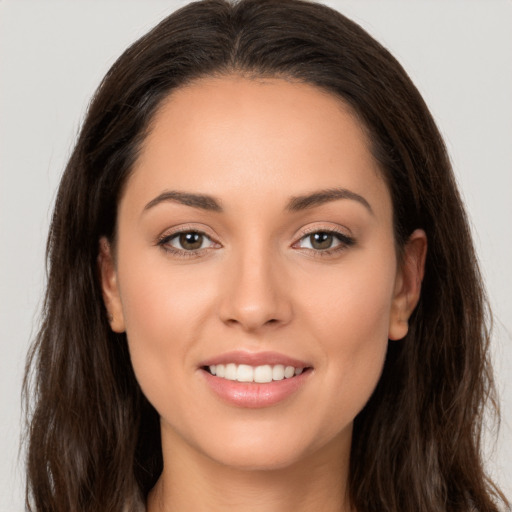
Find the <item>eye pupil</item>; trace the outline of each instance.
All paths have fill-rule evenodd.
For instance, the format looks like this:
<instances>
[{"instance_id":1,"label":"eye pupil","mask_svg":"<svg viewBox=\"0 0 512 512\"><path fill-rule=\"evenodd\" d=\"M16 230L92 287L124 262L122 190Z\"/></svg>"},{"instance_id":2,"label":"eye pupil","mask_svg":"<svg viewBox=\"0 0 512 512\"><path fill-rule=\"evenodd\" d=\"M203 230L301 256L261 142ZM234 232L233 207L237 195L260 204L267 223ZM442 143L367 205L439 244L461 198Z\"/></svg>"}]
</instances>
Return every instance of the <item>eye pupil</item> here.
<instances>
[{"instance_id":1,"label":"eye pupil","mask_svg":"<svg viewBox=\"0 0 512 512\"><path fill-rule=\"evenodd\" d=\"M325 249L329 249L332 245L333 241L333 235L329 233L325 232L318 232L310 235L311 246L315 249L321 250Z\"/></svg>"},{"instance_id":2,"label":"eye pupil","mask_svg":"<svg viewBox=\"0 0 512 512\"><path fill-rule=\"evenodd\" d=\"M203 241L203 235L199 233L191 232L181 233L179 236L179 241L182 248L188 250L195 250L201 248Z\"/></svg>"}]
</instances>

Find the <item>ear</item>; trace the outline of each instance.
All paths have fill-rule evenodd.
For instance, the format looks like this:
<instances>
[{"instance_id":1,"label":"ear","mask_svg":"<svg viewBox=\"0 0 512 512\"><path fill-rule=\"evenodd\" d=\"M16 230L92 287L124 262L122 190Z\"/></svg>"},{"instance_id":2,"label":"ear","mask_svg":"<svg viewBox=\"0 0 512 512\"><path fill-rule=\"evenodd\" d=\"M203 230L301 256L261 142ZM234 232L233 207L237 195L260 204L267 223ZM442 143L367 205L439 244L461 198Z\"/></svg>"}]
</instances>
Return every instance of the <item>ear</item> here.
<instances>
[{"instance_id":1,"label":"ear","mask_svg":"<svg viewBox=\"0 0 512 512\"><path fill-rule=\"evenodd\" d=\"M115 332L120 333L125 331L125 326L122 305L119 291L116 268L111 246L106 238L102 237L99 243L98 266L101 282L104 303L107 311L108 318L111 328Z\"/></svg>"},{"instance_id":2,"label":"ear","mask_svg":"<svg viewBox=\"0 0 512 512\"><path fill-rule=\"evenodd\" d=\"M421 286L424 274L425 263L427 248L427 238L424 230L418 229L413 232L409 238L404 248L402 261L396 277L393 301L391 309L388 338L391 340L398 340L404 338L408 331L408 321L420 298Z\"/></svg>"}]
</instances>

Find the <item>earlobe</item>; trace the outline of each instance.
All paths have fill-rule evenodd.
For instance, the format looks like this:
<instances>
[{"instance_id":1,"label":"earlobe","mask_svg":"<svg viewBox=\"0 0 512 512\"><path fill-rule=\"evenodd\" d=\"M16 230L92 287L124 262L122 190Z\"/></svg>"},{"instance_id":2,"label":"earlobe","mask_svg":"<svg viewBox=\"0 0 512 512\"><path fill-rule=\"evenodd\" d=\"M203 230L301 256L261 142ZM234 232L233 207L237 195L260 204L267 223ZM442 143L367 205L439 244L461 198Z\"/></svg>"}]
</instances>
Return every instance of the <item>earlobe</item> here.
<instances>
[{"instance_id":1,"label":"earlobe","mask_svg":"<svg viewBox=\"0 0 512 512\"><path fill-rule=\"evenodd\" d=\"M110 244L106 238L102 237L99 242L98 266L104 303L107 311L107 317L112 330L115 332L120 333L125 331L124 317L122 308L114 259L112 253L112 249Z\"/></svg>"},{"instance_id":2,"label":"earlobe","mask_svg":"<svg viewBox=\"0 0 512 512\"><path fill-rule=\"evenodd\" d=\"M420 297L422 280L424 275L427 246L427 238L425 232L420 229L416 229L411 235L404 248L402 262L396 276L394 295L391 310L388 337L391 340L398 340L403 338L407 333L409 328L408 321L418 302Z\"/></svg>"}]
</instances>

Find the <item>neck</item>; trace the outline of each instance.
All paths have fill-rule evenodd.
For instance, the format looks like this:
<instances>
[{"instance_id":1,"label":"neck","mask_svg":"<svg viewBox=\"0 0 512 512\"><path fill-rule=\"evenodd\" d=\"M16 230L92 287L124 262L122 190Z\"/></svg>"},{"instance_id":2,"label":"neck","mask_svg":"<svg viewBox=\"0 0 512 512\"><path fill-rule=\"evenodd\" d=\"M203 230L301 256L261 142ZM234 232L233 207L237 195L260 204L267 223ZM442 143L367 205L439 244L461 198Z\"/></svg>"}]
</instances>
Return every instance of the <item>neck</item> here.
<instances>
[{"instance_id":1,"label":"neck","mask_svg":"<svg viewBox=\"0 0 512 512\"><path fill-rule=\"evenodd\" d=\"M164 469L160 478L148 498L148 512L183 512L192 510L196 512L230 511L243 512L315 512L319 510L326 512L350 512L347 488L350 441L337 439L313 454L302 458L286 467L275 469L239 469L220 464L203 454L186 445L177 450L174 442L172 453L168 452L163 439Z\"/></svg>"}]
</instances>

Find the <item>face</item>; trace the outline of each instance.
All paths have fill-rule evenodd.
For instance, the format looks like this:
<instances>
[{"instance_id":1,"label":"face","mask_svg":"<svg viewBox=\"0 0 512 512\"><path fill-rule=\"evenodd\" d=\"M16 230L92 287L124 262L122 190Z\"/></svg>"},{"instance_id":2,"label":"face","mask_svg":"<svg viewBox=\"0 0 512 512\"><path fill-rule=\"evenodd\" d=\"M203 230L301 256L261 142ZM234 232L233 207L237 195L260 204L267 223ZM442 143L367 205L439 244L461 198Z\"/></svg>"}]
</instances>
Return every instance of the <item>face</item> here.
<instances>
[{"instance_id":1,"label":"face","mask_svg":"<svg viewBox=\"0 0 512 512\"><path fill-rule=\"evenodd\" d=\"M173 450L184 450L230 466L261 469L283 467L322 453L349 451L353 420L369 398L381 374L388 341L406 335L408 317L417 301L425 245L423 233L415 233L406 248L403 265L398 265L393 235L391 199L358 121L340 100L314 87L277 79L256 81L237 77L204 79L172 93L159 110L119 204L116 256L103 240L100 262L105 302L113 318L112 329L126 332L134 370L143 392L161 416L163 444Z\"/></svg>"}]
</instances>

